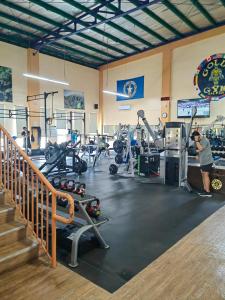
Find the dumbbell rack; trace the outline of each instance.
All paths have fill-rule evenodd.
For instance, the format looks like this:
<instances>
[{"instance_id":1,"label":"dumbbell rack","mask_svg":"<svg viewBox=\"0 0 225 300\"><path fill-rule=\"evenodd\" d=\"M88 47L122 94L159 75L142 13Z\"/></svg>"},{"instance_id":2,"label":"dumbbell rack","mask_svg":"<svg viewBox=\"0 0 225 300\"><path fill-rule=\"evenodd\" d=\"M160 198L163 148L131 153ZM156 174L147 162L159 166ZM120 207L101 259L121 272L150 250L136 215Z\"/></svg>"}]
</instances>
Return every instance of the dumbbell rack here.
<instances>
[{"instance_id":1,"label":"dumbbell rack","mask_svg":"<svg viewBox=\"0 0 225 300\"><path fill-rule=\"evenodd\" d=\"M109 248L109 246L104 239L100 233L98 228L105 223L109 221L109 219L105 217L101 217L101 216L97 219L91 218L88 214L86 210L86 205L91 201L95 200L97 198L87 194L82 197L79 195L67 191L66 193L70 194L74 199L75 203L78 207L79 211L75 213L74 221L72 224L76 225L75 231L70 234L67 238L72 240L71 257L70 261L69 266L74 268L78 266L78 259L77 261L78 253L78 249L79 241L82 235L86 232L92 230L94 234L99 242L102 248L107 249ZM68 210L66 207L62 207L58 205L57 208L57 214L64 216L68 214ZM61 191L65 193L62 189Z\"/></svg>"}]
</instances>

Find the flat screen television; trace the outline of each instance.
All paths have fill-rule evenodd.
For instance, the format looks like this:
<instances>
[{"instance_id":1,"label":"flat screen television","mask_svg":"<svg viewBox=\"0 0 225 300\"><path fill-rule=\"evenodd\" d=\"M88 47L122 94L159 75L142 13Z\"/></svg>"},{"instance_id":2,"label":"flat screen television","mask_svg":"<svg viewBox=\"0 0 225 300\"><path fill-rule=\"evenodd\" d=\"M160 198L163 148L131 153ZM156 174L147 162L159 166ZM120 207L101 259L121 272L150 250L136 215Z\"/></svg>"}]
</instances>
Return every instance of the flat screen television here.
<instances>
[{"instance_id":1,"label":"flat screen television","mask_svg":"<svg viewBox=\"0 0 225 300\"><path fill-rule=\"evenodd\" d=\"M195 105L197 108L197 112L196 117L201 118L205 118L210 117L210 100L206 99L203 99L199 98L201 99L197 99L179 100L177 102L177 117L180 118L190 118L192 113L192 109Z\"/></svg>"}]
</instances>

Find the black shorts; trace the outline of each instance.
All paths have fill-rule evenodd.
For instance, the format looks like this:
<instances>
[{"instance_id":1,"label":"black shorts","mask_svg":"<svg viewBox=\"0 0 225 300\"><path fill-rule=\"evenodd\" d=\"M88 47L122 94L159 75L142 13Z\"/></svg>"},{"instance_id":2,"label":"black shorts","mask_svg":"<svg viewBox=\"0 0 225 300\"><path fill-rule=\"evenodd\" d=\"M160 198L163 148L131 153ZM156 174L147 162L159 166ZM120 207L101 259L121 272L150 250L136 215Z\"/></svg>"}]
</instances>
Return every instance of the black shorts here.
<instances>
[{"instance_id":1,"label":"black shorts","mask_svg":"<svg viewBox=\"0 0 225 300\"><path fill-rule=\"evenodd\" d=\"M212 168L212 164L213 166L212 162L211 164L205 165L200 166L201 171L204 172L211 172Z\"/></svg>"}]
</instances>

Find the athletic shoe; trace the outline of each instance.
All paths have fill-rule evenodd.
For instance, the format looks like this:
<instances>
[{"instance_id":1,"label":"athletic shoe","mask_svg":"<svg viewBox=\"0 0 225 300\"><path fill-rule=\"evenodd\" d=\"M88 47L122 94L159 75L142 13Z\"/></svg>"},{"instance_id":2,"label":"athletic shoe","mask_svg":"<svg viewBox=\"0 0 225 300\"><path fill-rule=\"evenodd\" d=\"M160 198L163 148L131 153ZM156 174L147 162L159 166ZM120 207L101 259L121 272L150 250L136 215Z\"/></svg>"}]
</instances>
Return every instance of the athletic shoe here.
<instances>
[{"instance_id":1,"label":"athletic shoe","mask_svg":"<svg viewBox=\"0 0 225 300\"><path fill-rule=\"evenodd\" d=\"M199 195L200 195L206 192L202 189L195 192Z\"/></svg>"},{"instance_id":2,"label":"athletic shoe","mask_svg":"<svg viewBox=\"0 0 225 300\"><path fill-rule=\"evenodd\" d=\"M199 196L202 197L212 197L212 194L209 192L202 192L204 193L200 193Z\"/></svg>"}]
</instances>

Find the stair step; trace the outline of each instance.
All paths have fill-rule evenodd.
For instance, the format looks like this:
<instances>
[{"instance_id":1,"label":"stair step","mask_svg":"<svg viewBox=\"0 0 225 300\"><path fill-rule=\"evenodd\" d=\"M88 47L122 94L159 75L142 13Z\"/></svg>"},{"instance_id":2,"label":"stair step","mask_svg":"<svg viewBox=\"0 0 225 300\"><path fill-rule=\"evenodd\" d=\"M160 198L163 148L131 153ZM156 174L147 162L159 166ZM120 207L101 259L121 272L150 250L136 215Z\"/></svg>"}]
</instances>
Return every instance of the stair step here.
<instances>
[{"instance_id":1,"label":"stair step","mask_svg":"<svg viewBox=\"0 0 225 300\"><path fill-rule=\"evenodd\" d=\"M13 221L15 216L15 208L13 207L8 206L10 205L5 204L1 204L0 207L0 224L8 223Z\"/></svg>"},{"instance_id":2,"label":"stair step","mask_svg":"<svg viewBox=\"0 0 225 300\"><path fill-rule=\"evenodd\" d=\"M33 259L38 256L38 243L28 239L19 241L3 246L0 247L0 273L4 272L4 271L12 269L24 263Z\"/></svg>"},{"instance_id":3,"label":"stair step","mask_svg":"<svg viewBox=\"0 0 225 300\"><path fill-rule=\"evenodd\" d=\"M26 235L26 227L24 224L14 221L13 222L2 224L0 224L0 247L17 241L25 239Z\"/></svg>"},{"instance_id":4,"label":"stair step","mask_svg":"<svg viewBox=\"0 0 225 300\"><path fill-rule=\"evenodd\" d=\"M5 193L4 192L0 192L0 204L4 204L5 202Z\"/></svg>"},{"instance_id":5,"label":"stair step","mask_svg":"<svg viewBox=\"0 0 225 300\"><path fill-rule=\"evenodd\" d=\"M11 193L7 191L6 192L4 191L0 191L0 205L8 203L6 202L11 200Z\"/></svg>"}]
</instances>

